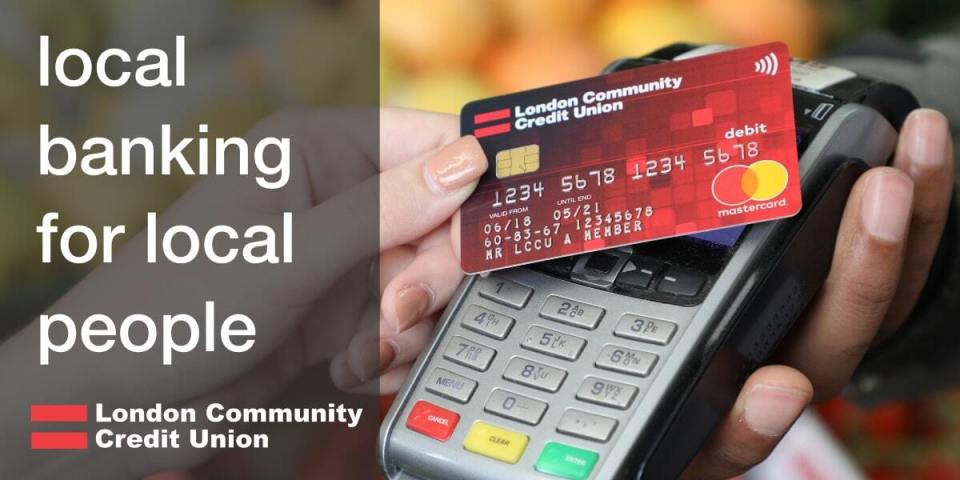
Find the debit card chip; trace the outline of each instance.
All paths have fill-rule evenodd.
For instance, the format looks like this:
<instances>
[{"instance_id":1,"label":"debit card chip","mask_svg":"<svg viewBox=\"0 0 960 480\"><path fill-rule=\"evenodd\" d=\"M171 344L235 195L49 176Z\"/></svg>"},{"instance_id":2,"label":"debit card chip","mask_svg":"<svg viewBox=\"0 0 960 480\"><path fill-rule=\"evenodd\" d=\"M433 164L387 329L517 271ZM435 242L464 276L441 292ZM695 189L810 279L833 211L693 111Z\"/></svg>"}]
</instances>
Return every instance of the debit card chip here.
<instances>
[{"instance_id":1,"label":"debit card chip","mask_svg":"<svg viewBox=\"0 0 960 480\"><path fill-rule=\"evenodd\" d=\"M538 143L499 151L496 155L496 176L501 179L513 176L535 172L539 169L540 163L540 151Z\"/></svg>"}]
</instances>

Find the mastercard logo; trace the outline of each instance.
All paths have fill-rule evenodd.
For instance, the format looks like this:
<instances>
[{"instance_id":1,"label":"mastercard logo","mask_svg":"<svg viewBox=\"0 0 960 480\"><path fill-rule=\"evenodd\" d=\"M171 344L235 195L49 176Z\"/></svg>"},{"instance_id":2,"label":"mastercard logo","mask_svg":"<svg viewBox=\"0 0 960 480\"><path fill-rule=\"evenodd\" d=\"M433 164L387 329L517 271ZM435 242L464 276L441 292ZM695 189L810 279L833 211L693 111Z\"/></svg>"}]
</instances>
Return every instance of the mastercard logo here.
<instances>
[{"instance_id":1,"label":"mastercard logo","mask_svg":"<svg viewBox=\"0 0 960 480\"><path fill-rule=\"evenodd\" d=\"M721 170L714 178L711 186L712 194L717 201L725 205L733 206L742 204L750 200L759 201L768 201L778 196L786 189L788 178L788 172L782 164L774 160L761 160L748 165L732 165Z\"/></svg>"}]
</instances>

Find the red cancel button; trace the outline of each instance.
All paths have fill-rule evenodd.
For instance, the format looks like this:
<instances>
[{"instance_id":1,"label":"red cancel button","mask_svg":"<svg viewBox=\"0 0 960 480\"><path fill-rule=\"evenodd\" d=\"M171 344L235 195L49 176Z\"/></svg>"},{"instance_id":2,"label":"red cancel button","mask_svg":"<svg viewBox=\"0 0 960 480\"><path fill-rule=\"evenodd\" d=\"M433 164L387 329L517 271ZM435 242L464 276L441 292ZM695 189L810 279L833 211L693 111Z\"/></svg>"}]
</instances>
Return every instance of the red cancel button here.
<instances>
[{"instance_id":1,"label":"red cancel button","mask_svg":"<svg viewBox=\"0 0 960 480\"><path fill-rule=\"evenodd\" d=\"M406 426L412 430L440 441L445 441L450 438L459 420L460 416L455 412L421 400L416 403L412 409L407 419Z\"/></svg>"}]
</instances>

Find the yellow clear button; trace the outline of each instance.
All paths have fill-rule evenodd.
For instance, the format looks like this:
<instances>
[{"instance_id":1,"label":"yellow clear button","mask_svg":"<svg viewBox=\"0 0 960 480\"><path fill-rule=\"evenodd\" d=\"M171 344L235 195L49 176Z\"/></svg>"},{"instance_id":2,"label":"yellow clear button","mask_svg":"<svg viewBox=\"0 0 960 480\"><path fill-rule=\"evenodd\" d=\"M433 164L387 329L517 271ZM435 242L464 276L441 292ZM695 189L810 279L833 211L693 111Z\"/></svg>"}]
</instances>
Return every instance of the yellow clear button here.
<instances>
[{"instance_id":1,"label":"yellow clear button","mask_svg":"<svg viewBox=\"0 0 960 480\"><path fill-rule=\"evenodd\" d=\"M511 464L518 462L528 443L528 437L520 433L495 426L478 420L471 428L464 441L464 448L469 451Z\"/></svg>"}]
</instances>

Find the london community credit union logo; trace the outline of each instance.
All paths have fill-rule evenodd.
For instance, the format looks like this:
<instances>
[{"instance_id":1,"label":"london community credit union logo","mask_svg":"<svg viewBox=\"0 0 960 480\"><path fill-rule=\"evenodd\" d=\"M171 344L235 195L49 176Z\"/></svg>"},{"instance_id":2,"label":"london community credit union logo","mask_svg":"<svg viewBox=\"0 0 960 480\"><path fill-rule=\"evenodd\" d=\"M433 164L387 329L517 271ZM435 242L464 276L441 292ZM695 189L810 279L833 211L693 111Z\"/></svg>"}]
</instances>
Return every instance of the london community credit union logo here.
<instances>
[{"instance_id":1,"label":"london community credit union logo","mask_svg":"<svg viewBox=\"0 0 960 480\"><path fill-rule=\"evenodd\" d=\"M773 160L760 160L749 165L734 165L726 167L716 174L712 182L711 189L713 195L716 200L724 205L735 206L743 204L750 200L759 201L766 201L777 197L785 190L788 180L788 173L786 169L780 162Z\"/></svg>"}]
</instances>

